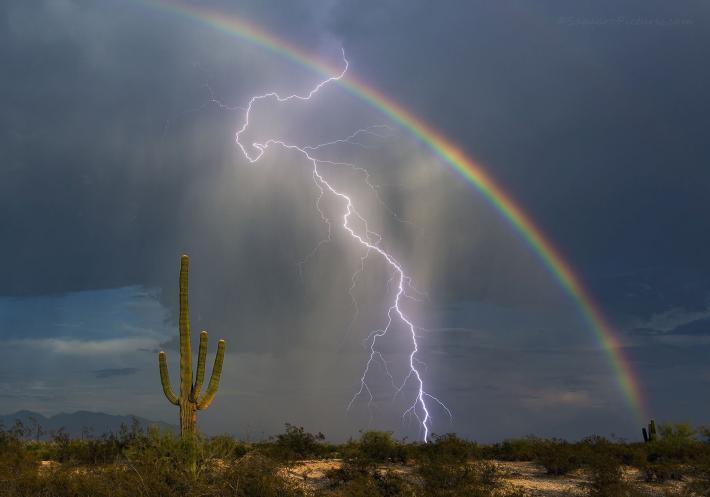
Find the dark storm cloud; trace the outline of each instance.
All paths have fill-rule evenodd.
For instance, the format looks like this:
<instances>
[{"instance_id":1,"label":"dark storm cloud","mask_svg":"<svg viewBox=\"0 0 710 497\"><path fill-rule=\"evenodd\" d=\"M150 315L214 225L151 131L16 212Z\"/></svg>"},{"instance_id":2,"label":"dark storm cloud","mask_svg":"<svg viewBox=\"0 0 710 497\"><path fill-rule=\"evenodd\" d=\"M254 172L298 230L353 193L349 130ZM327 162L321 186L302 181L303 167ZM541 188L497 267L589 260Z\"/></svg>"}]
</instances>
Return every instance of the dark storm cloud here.
<instances>
[{"instance_id":1,"label":"dark storm cloud","mask_svg":"<svg viewBox=\"0 0 710 497\"><path fill-rule=\"evenodd\" d=\"M314 208L314 187L296 155L274 151L257 167L249 167L235 150L232 138L241 116L209 103L212 97L237 106L264 89L301 90L315 81L312 73L203 26L131 2L15 1L0 5L0 157L0 332L13 351L11 362L0 365L0 398L25 400L23 407L48 411L91 408L121 413L128 395L146 418L175 415L159 394L155 351L166 348L173 379L177 370L177 256L191 253L191 328L209 330L211 355L217 338L227 338L224 379L214 408L203 415L205 426L214 431L274 432L287 420L339 438L357 432L371 416L364 401L345 414L364 362L362 341L381 315L384 268L372 263L354 291L364 312L356 315L348 292L360 255L339 238L299 265L327 231ZM354 72L410 108L482 161L561 248L621 328L660 331L654 336L634 333L622 338L654 406L670 418L708 411L707 402L693 395L710 381L704 362L710 268L702 249L710 241L705 200L710 178L705 132L708 128L708 15L700 3L602 2L586 5L563 2L367 2L344 0L314 3L271 1L209 4L250 19L312 51L331 57L344 45ZM429 295L412 308L423 325L422 350L432 391L446 400L456 415L452 428L438 412L436 428L488 440L531 433L578 437L592 430L636 433L633 423L616 419L626 408L605 355L576 310L538 260L480 196L398 130L369 148L338 151L371 168L381 196L407 223L388 216L355 175L337 177L371 205L364 207L374 226L391 234L387 241ZM312 144L384 119L335 89L304 115L262 108L263 126ZM377 388L376 425L387 430L400 426L400 411L391 407L391 392ZM692 20L681 25L583 22L624 18ZM46 360L27 371L39 353Z\"/></svg>"},{"instance_id":2,"label":"dark storm cloud","mask_svg":"<svg viewBox=\"0 0 710 497\"><path fill-rule=\"evenodd\" d=\"M256 90L260 80L273 68L254 59L253 49L235 49L231 39L158 12L120 3L87 6L76 2L45 2L31 6L23 2L3 3L0 57L4 66L13 68L1 82L4 98L2 147L5 165L0 183L0 207L4 214L0 237L13 242L0 247L0 255L6 261L0 281L0 294L18 296L106 288L137 284L171 289L164 294L167 305L174 306L174 269L180 252L190 252L199 266L200 258L212 257L216 263L200 269L205 281L224 281L224 260L237 275L224 282L223 298L238 295L240 304L218 314L211 307L223 309L221 302L201 307L213 320L252 329L265 325L252 321L244 310L276 305L298 307L296 258L308 252L309 230L280 230L276 227L291 205L279 205L278 196L249 187L249 195L225 194L223 206L209 204L217 184L246 184L252 179L233 173L237 160L232 149L233 114L187 112L203 105L210 98L205 82L224 99ZM294 86L304 71L291 71ZM289 272L287 277L268 271L269 267ZM234 232L229 240L216 243L228 231ZM283 328L286 324L278 320L268 328ZM245 338L242 348L259 346ZM257 277L265 283L255 288L251 283ZM288 247L305 239L302 249ZM223 71L217 77L211 72L212 66ZM226 73L239 69L238 78ZM266 216L253 215L260 208ZM235 56L238 63L225 62ZM202 281L195 277L195 289Z\"/></svg>"},{"instance_id":3,"label":"dark storm cloud","mask_svg":"<svg viewBox=\"0 0 710 497\"><path fill-rule=\"evenodd\" d=\"M128 376L136 374L139 370L136 368L128 367L130 368L115 368L101 369L92 371L96 378L101 379L105 378L109 378L117 376Z\"/></svg>"},{"instance_id":4,"label":"dark storm cloud","mask_svg":"<svg viewBox=\"0 0 710 497\"><path fill-rule=\"evenodd\" d=\"M591 284L596 294L616 313L648 314L678 306L706 308L710 284L710 266L702 248L710 243L710 231L702 213L707 210L706 192L710 183L709 154L703 130L710 126L710 97L705 89L710 78L710 66L705 63L710 45L709 14L702 2L595 2L591 4L563 2L481 2L453 1L437 7L425 2L389 1L367 9L359 1L342 1L332 22L356 61L365 61L365 77L429 120L482 161L521 202ZM630 22L586 23L581 21L621 18ZM631 22L635 20L686 20L682 23ZM629 275L621 285L615 276L621 272Z\"/></svg>"},{"instance_id":5,"label":"dark storm cloud","mask_svg":"<svg viewBox=\"0 0 710 497\"><path fill-rule=\"evenodd\" d=\"M205 66L235 51L222 48L229 39L204 30L191 31L180 19L119 1L93 5L69 1L28 3L5 1L0 9L2 25L0 60L6 70L1 82L3 110L0 139L4 161L0 181L1 206L4 216L0 236L14 243L3 245L1 255L15 262L4 266L0 294L21 295L142 284L155 275L148 263L169 248L174 257L188 243L180 238L182 199L199 163L201 174L216 175L225 158L218 156L229 148L231 128L211 123L201 136L191 136L202 144L199 156L175 147L186 112L210 99L205 85L214 75ZM232 93L252 86L265 70L255 63L250 70L230 79Z\"/></svg>"}]
</instances>

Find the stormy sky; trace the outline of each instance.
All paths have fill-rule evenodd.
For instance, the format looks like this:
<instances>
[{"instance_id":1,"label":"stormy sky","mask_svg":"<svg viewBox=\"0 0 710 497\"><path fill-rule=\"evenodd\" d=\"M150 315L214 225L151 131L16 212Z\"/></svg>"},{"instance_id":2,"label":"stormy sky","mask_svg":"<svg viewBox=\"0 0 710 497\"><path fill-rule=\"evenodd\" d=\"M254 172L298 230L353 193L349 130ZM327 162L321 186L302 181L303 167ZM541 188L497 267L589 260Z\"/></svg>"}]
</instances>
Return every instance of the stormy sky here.
<instances>
[{"instance_id":1,"label":"stormy sky","mask_svg":"<svg viewBox=\"0 0 710 497\"><path fill-rule=\"evenodd\" d=\"M47 414L85 409L177 422L177 413L160 392L156 351L166 349L173 379L177 378L177 272L181 253L191 254L191 313L193 330L208 329L212 355L219 337L228 340L223 377L217 399L198 421L207 433L228 432L255 440L279 432L286 421L340 440L371 427L414 438L419 435L415 420L401 416L414 391L409 387L395 397L383 366L371 370L372 404L363 396L347 411L367 357L367 335L385 322L392 274L380 260L368 259L353 288L363 253L334 223L331 242L315 203L318 195L309 164L292 151L271 148L257 164L249 164L233 142L251 96L269 91L305 93L324 76L259 46L141 1L7 0L0 5L0 307L0 413L29 408ZM561 251L613 323L653 417L704 424L710 411L710 226L707 197L710 187L710 11L705 1L601 1L589 2L350 0L248 2L196 0L191 3L245 19L340 67L343 47L353 75L383 92L459 145L505 187ZM322 150L322 158L368 169L324 168L329 180L348 193L423 294L405 304L418 324L421 366L428 390L447 404L454 419L434 407L432 429L487 441L528 434L576 438L593 433L638 439L640 430L606 354L574 302L523 239L474 187L385 115L339 85L331 85L307 105L260 105L250 132L255 141L276 137L305 146L328 142L376 124L375 133ZM410 352L405 334L397 333L383 349L396 377ZM324 202L323 211L334 219L342 215L337 202Z\"/></svg>"}]
</instances>

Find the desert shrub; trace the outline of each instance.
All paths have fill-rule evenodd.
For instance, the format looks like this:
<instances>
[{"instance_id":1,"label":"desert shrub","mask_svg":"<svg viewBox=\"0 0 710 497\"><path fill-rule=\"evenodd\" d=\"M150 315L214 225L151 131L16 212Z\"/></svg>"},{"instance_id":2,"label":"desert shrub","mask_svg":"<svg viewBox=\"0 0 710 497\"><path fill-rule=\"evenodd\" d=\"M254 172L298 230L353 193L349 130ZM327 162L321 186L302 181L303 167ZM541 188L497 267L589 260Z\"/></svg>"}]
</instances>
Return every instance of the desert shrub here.
<instances>
[{"instance_id":1,"label":"desert shrub","mask_svg":"<svg viewBox=\"0 0 710 497\"><path fill-rule=\"evenodd\" d=\"M685 486L685 497L705 497L710 495L710 458L708 458L695 464L692 471L693 480Z\"/></svg>"},{"instance_id":2,"label":"desert shrub","mask_svg":"<svg viewBox=\"0 0 710 497\"><path fill-rule=\"evenodd\" d=\"M706 452L705 445L695 439L697 433L690 425L682 423L675 424L661 423L659 427L660 440L646 444L646 461L642 468L645 473L645 481L661 483L670 480L683 481L689 466L705 457Z\"/></svg>"},{"instance_id":3,"label":"desert shrub","mask_svg":"<svg viewBox=\"0 0 710 497\"><path fill-rule=\"evenodd\" d=\"M74 459L76 448L78 441L73 441L63 429L60 430L52 434L52 442L50 452L50 458L55 461L60 462L67 462Z\"/></svg>"},{"instance_id":4,"label":"desert shrub","mask_svg":"<svg viewBox=\"0 0 710 497\"><path fill-rule=\"evenodd\" d=\"M386 471L382 472L378 472L373 475L380 497L407 497L416 495L414 486L408 481L393 471Z\"/></svg>"},{"instance_id":5,"label":"desert shrub","mask_svg":"<svg viewBox=\"0 0 710 497\"><path fill-rule=\"evenodd\" d=\"M20 471L30 467L34 467L34 461L26 446L22 438L23 436L21 425L17 425L9 430L0 429L0 467L7 472Z\"/></svg>"},{"instance_id":6,"label":"desert shrub","mask_svg":"<svg viewBox=\"0 0 710 497\"><path fill-rule=\"evenodd\" d=\"M491 497L499 484L497 469L493 463L485 462L468 463L464 461L457 461L453 458L439 458L435 457L424 457L417 465L416 472L420 479L424 495L428 497Z\"/></svg>"},{"instance_id":7,"label":"desert shrub","mask_svg":"<svg viewBox=\"0 0 710 497\"><path fill-rule=\"evenodd\" d=\"M229 435L220 435L209 438L205 441L203 445L204 458L216 458L230 461L241 457L247 454L250 450L250 446L240 441Z\"/></svg>"},{"instance_id":8,"label":"desert shrub","mask_svg":"<svg viewBox=\"0 0 710 497\"><path fill-rule=\"evenodd\" d=\"M362 464L356 459L344 459L342 463L339 467L326 471L325 475L328 480L328 484L329 488L340 488L353 481L364 479L368 479L369 475L374 472L374 468L364 464Z\"/></svg>"},{"instance_id":9,"label":"desert shrub","mask_svg":"<svg viewBox=\"0 0 710 497\"><path fill-rule=\"evenodd\" d=\"M590 481L582 486L587 487L589 497L636 497L642 495L632 485L624 480L621 466L615 458L608 457L602 453L592 459L589 468L591 475Z\"/></svg>"},{"instance_id":10,"label":"desert shrub","mask_svg":"<svg viewBox=\"0 0 710 497\"><path fill-rule=\"evenodd\" d=\"M684 478L685 470L684 466L676 462L665 459L660 459L653 462L647 463L643 469L646 481L652 483L662 483L671 480L682 481Z\"/></svg>"},{"instance_id":11,"label":"desert shrub","mask_svg":"<svg viewBox=\"0 0 710 497\"><path fill-rule=\"evenodd\" d=\"M155 492L151 493L150 487L144 489L137 480L136 476L121 470L115 466L103 469L91 468L78 469L70 466L57 468L42 475L40 482L41 486L41 493L36 494L45 497L128 497L132 493L149 497L158 496Z\"/></svg>"},{"instance_id":12,"label":"desert shrub","mask_svg":"<svg viewBox=\"0 0 710 497\"><path fill-rule=\"evenodd\" d=\"M697 432L689 425L684 423L673 424L667 423L661 423L659 426L659 432L660 436L659 440L646 444L647 448L647 458L650 462L654 462L658 460L681 462L691 462L698 459L703 459L708 453L706 445L696 439Z\"/></svg>"},{"instance_id":13,"label":"desert shrub","mask_svg":"<svg viewBox=\"0 0 710 497\"><path fill-rule=\"evenodd\" d=\"M342 458L347 465L364 469L376 467L377 465L387 463L405 463L413 449L400 442L395 440L390 432L374 431L367 431L361 434L360 440L350 440L338 447L337 452Z\"/></svg>"},{"instance_id":14,"label":"desert shrub","mask_svg":"<svg viewBox=\"0 0 710 497\"><path fill-rule=\"evenodd\" d=\"M541 443L536 456L535 461L544 467L548 475L564 475L582 466L582 458L579 450L567 442L554 440L550 440Z\"/></svg>"},{"instance_id":15,"label":"desert shrub","mask_svg":"<svg viewBox=\"0 0 710 497\"><path fill-rule=\"evenodd\" d=\"M643 444L631 444L627 445L623 444L616 444L614 447L614 451L618 460L622 465L633 466L640 469L644 469L647 459L647 451Z\"/></svg>"},{"instance_id":16,"label":"desert shrub","mask_svg":"<svg viewBox=\"0 0 710 497\"><path fill-rule=\"evenodd\" d=\"M191 479L191 468L190 463L194 457L197 462L197 467L199 471L206 465L203 457L204 451L199 449L204 442L198 435L194 440L184 439L170 431L162 431L156 427L151 427L146 435L135 439L122 453L121 462L134 472L140 474L149 473L154 480L158 480L168 485Z\"/></svg>"},{"instance_id":17,"label":"desert shrub","mask_svg":"<svg viewBox=\"0 0 710 497\"><path fill-rule=\"evenodd\" d=\"M38 481L27 482L14 494L1 494L8 497L37 495L44 497L162 497L166 496L179 497L302 497L303 493L281 474L277 463L259 454L248 454L233 463L217 470L209 466L201 466L196 474L192 474L186 462L187 449L175 436L161 435L160 437L150 436L138 446L127 452L123 463L102 467L80 467L64 465L41 474Z\"/></svg>"},{"instance_id":18,"label":"desert shrub","mask_svg":"<svg viewBox=\"0 0 710 497\"><path fill-rule=\"evenodd\" d=\"M688 423L671 423L665 422L659 424L658 431L662 440L668 442L674 442L682 444L693 443L698 432Z\"/></svg>"},{"instance_id":19,"label":"desert shrub","mask_svg":"<svg viewBox=\"0 0 710 497\"><path fill-rule=\"evenodd\" d=\"M63 463L76 464L107 464L113 462L123 454L125 450L145 436L143 430L135 419L131 426L122 425L118 433L103 434L100 438L85 438L79 439L71 438L62 428L53 433L50 444L37 444L44 447L43 456L48 459Z\"/></svg>"},{"instance_id":20,"label":"desert shrub","mask_svg":"<svg viewBox=\"0 0 710 497\"><path fill-rule=\"evenodd\" d=\"M15 495L21 495L19 491L25 487L33 488L37 487L36 483L37 463L30 452L26 449L26 445L23 440L24 435L21 426L17 425L9 430L5 430L0 427L0 485L0 494L5 493L10 496Z\"/></svg>"},{"instance_id":21,"label":"desert shrub","mask_svg":"<svg viewBox=\"0 0 710 497\"><path fill-rule=\"evenodd\" d=\"M328 486L328 492L322 494L323 496L334 497L378 497L379 491L374 480L367 474L354 475L335 470L329 473L330 482Z\"/></svg>"},{"instance_id":22,"label":"desert shrub","mask_svg":"<svg viewBox=\"0 0 710 497\"><path fill-rule=\"evenodd\" d=\"M222 493L215 495L221 495L237 497L299 497L304 494L297 486L290 482L280 473L278 464L273 460L261 454L255 453L248 453L228 468L219 478Z\"/></svg>"},{"instance_id":23,"label":"desert shrub","mask_svg":"<svg viewBox=\"0 0 710 497\"><path fill-rule=\"evenodd\" d=\"M380 471L375 468L367 468L346 463L342 467L334 470L328 471L326 475L330 479L327 487L329 491L326 495L334 497L415 497L416 493L416 486L412 483L391 470Z\"/></svg>"},{"instance_id":24,"label":"desert shrub","mask_svg":"<svg viewBox=\"0 0 710 497\"><path fill-rule=\"evenodd\" d=\"M391 432L377 431L371 430L362 433L359 441L356 446L357 448L357 456L369 463L402 462L406 461L406 452L401 444L394 439Z\"/></svg>"},{"instance_id":25,"label":"desert shrub","mask_svg":"<svg viewBox=\"0 0 710 497\"><path fill-rule=\"evenodd\" d=\"M305 431L303 427L299 427L286 423L284 433L271 438L269 442L258 444L256 446L261 453L276 460L291 460L315 458L320 457L327 452L327 448L324 443L325 436L321 433L313 434Z\"/></svg>"},{"instance_id":26,"label":"desert shrub","mask_svg":"<svg viewBox=\"0 0 710 497\"><path fill-rule=\"evenodd\" d=\"M433 434L431 443L423 444L419 446L417 451L418 457L431 459L435 458L443 461L463 463L479 455L475 444L461 439L452 433L439 436Z\"/></svg>"},{"instance_id":27,"label":"desert shrub","mask_svg":"<svg viewBox=\"0 0 710 497\"><path fill-rule=\"evenodd\" d=\"M543 442L541 439L533 436L515 439L507 439L500 443L493 445L488 451L484 451L484 458L496 459L506 461L531 461L535 459Z\"/></svg>"},{"instance_id":28,"label":"desert shrub","mask_svg":"<svg viewBox=\"0 0 710 497\"><path fill-rule=\"evenodd\" d=\"M380 469L379 465L384 463L405 462L407 458L407 447L393 438L391 432L373 431L368 431L363 433L358 441L351 440L339 448L343 458L343 463L340 468L328 471L326 475L329 481L328 487L334 496L347 497L365 496L370 497L401 497L414 496L415 486L394 471Z\"/></svg>"},{"instance_id":29,"label":"desert shrub","mask_svg":"<svg viewBox=\"0 0 710 497\"><path fill-rule=\"evenodd\" d=\"M640 468L644 468L647 457L647 453L643 444L629 444L614 442L600 436L593 435L585 438L576 444L572 444L572 448L583 465L594 466L600 458L610 459L621 465L634 466Z\"/></svg>"},{"instance_id":30,"label":"desert shrub","mask_svg":"<svg viewBox=\"0 0 710 497\"><path fill-rule=\"evenodd\" d=\"M95 465L112 463L120 456L127 445L116 436L112 434L103 436L99 439L82 440L72 439L67 436L62 430L53 435L52 443L45 444L46 450L43 455L48 459L63 463L78 464L91 464Z\"/></svg>"}]
</instances>

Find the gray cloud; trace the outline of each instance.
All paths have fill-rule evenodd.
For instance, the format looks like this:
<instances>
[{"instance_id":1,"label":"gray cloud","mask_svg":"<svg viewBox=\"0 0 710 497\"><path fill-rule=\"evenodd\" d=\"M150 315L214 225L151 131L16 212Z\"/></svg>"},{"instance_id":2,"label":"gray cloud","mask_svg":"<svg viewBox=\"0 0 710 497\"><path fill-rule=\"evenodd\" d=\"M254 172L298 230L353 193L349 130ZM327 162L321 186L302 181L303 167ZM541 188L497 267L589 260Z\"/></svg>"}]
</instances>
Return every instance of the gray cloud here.
<instances>
[{"instance_id":1,"label":"gray cloud","mask_svg":"<svg viewBox=\"0 0 710 497\"><path fill-rule=\"evenodd\" d=\"M127 368L113 368L94 370L93 372L96 378L102 379L109 378L117 376L128 376L136 374L139 370L136 368L129 367Z\"/></svg>"},{"instance_id":2,"label":"gray cloud","mask_svg":"<svg viewBox=\"0 0 710 497\"><path fill-rule=\"evenodd\" d=\"M695 336L700 337L710 334L710 308L705 308L698 310L689 311L683 308L675 308L661 313L655 314L648 319L641 320L631 331L632 334L651 337L658 336L674 337L683 336L691 337Z\"/></svg>"},{"instance_id":3,"label":"gray cloud","mask_svg":"<svg viewBox=\"0 0 710 497\"><path fill-rule=\"evenodd\" d=\"M701 319L695 320L677 327L673 330L673 334L680 335L703 336L710 335L710 318L703 318Z\"/></svg>"}]
</instances>

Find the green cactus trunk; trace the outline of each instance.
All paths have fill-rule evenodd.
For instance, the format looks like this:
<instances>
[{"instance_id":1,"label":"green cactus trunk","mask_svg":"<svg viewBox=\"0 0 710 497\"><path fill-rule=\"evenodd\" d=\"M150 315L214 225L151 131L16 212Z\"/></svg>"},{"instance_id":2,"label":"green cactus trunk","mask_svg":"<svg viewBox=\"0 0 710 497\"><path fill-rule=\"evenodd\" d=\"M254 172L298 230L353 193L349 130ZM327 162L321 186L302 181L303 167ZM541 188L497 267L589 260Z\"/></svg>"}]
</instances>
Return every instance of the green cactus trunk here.
<instances>
[{"instance_id":1,"label":"green cactus trunk","mask_svg":"<svg viewBox=\"0 0 710 497\"><path fill-rule=\"evenodd\" d=\"M161 351L159 355L159 367L162 385L165 396L173 404L180 407L180 426L181 436L185 439L194 437L197 431L197 411L207 409L216 395L220 380L224 357L225 347L225 340L219 340L214 364L207 390L204 395L200 397L202 386L204 380L208 335L206 331L200 332L197 369L194 384L193 380L190 329L188 309L188 282L189 260L188 255L182 255L179 282L179 307L180 385L180 393L179 397L175 395L170 382L165 352Z\"/></svg>"},{"instance_id":2,"label":"green cactus trunk","mask_svg":"<svg viewBox=\"0 0 710 497\"><path fill-rule=\"evenodd\" d=\"M656 441L657 439L657 435L656 424L655 420L652 419L649 424L649 441Z\"/></svg>"},{"instance_id":3,"label":"green cactus trunk","mask_svg":"<svg viewBox=\"0 0 710 497\"><path fill-rule=\"evenodd\" d=\"M656 424L655 420L651 419L649 424L647 428L645 427L642 428L642 433L645 443L653 442L657 440L657 435Z\"/></svg>"},{"instance_id":4,"label":"green cactus trunk","mask_svg":"<svg viewBox=\"0 0 710 497\"><path fill-rule=\"evenodd\" d=\"M181 436L184 438L196 434L197 409L196 404L188 399L189 400L181 400L179 405L180 407L180 420Z\"/></svg>"}]
</instances>

